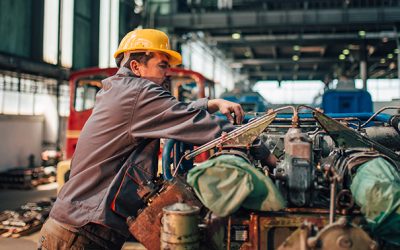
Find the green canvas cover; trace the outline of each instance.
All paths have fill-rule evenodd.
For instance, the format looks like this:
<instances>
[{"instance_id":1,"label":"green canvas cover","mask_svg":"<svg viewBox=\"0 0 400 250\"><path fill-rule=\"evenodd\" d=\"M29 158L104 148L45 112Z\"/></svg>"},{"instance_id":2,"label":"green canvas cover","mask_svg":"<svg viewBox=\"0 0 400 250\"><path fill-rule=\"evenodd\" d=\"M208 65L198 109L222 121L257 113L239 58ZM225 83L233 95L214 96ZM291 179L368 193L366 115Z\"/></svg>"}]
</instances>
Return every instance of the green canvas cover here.
<instances>
[{"instance_id":1,"label":"green canvas cover","mask_svg":"<svg viewBox=\"0 0 400 250\"><path fill-rule=\"evenodd\" d=\"M272 181L266 176L241 157L232 155L221 155L205 162L189 171L187 181L194 189L197 195L204 205L217 215L223 217L232 214L241 206L245 208L263 211L276 211L284 208L286 204L284 200Z\"/></svg>"},{"instance_id":2,"label":"green canvas cover","mask_svg":"<svg viewBox=\"0 0 400 250\"><path fill-rule=\"evenodd\" d=\"M362 164L357 170L357 172L354 177L350 188L356 203L361 207L361 211L365 216L373 235L385 240L396 245L400 245L400 175L396 168L389 162L383 158L380 157Z\"/></svg>"}]
</instances>

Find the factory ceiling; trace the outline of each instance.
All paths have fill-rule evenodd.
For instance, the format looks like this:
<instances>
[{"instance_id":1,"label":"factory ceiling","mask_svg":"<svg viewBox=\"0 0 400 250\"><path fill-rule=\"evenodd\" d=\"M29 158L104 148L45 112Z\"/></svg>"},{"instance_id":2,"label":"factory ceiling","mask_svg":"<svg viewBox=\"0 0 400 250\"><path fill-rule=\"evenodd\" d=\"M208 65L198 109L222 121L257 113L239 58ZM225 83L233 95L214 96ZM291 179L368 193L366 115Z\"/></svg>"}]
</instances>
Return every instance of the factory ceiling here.
<instances>
[{"instance_id":1,"label":"factory ceiling","mask_svg":"<svg viewBox=\"0 0 400 250\"><path fill-rule=\"evenodd\" d=\"M253 81L262 80L321 80L328 81L343 75L353 78L360 78L360 61L367 59L368 78L397 78L398 50L398 33L400 18L400 0L388 0L384 1L370 0L310 0L306 1L284 0L254 0L196 1L178 0L173 2L168 13L162 14L162 6L147 8L154 13L147 13L145 21L148 26L159 27L168 27L170 31L183 37L190 32L202 32L205 42L223 51L227 58L231 59L231 66L239 69L242 74L248 75L249 79Z\"/></svg>"}]
</instances>

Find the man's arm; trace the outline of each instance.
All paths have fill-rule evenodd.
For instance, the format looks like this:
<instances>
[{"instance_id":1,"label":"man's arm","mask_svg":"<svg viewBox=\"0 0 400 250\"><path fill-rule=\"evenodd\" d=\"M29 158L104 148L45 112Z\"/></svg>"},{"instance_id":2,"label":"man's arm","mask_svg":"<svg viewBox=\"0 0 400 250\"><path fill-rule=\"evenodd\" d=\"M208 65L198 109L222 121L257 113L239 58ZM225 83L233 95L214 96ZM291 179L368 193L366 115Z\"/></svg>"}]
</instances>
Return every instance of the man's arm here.
<instances>
[{"instance_id":1,"label":"man's arm","mask_svg":"<svg viewBox=\"0 0 400 250\"><path fill-rule=\"evenodd\" d=\"M208 101L208 110L210 113L214 113L218 111L219 111L226 116L231 123L234 123L234 118L232 117L232 113L235 114L235 120L236 124L241 124L244 118L244 112L240 104L221 99L214 99Z\"/></svg>"},{"instance_id":2,"label":"man's arm","mask_svg":"<svg viewBox=\"0 0 400 250\"><path fill-rule=\"evenodd\" d=\"M197 108L193 107L193 103L187 104L178 101L160 86L146 82L145 85L139 95L135 106L130 124L130 133L133 137L156 138L169 138L195 144L203 144L214 139L220 135L222 131L229 131L235 128L227 121L211 116L209 112L201 108ZM211 103L214 112L215 106L228 109L232 106L224 102Z\"/></svg>"},{"instance_id":3,"label":"man's arm","mask_svg":"<svg viewBox=\"0 0 400 250\"><path fill-rule=\"evenodd\" d=\"M218 111L219 111L226 116L231 123L234 123L234 119L232 116L233 113L235 116L235 120L236 124L241 124L243 120L245 115L241 105L236 103L221 99L215 99L209 100L206 98L202 98L190 103L188 103L190 108L191 107L192 107L196 109L205 109L210 113L212 114Z\"/></svg>"}]
</instances>

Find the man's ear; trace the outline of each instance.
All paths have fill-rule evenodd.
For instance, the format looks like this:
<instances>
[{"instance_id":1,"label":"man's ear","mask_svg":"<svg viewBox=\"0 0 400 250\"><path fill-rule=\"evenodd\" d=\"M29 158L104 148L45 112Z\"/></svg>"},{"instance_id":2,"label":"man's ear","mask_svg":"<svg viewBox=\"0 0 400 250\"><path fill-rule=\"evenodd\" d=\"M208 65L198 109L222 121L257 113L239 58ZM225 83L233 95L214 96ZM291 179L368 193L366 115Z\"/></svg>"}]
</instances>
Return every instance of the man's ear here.
<instances>
[{"instance_id":1,"label":"man's ear","mask_svg":"<svg viewBox=\"0 0 400 250\"><path fill-rule=\"evenodd\" d=\"M141 76L139 68L139 63L137 61L133 60L130 63L130 67L133 74L139 77Z\"/></svg>"}]
</instances>

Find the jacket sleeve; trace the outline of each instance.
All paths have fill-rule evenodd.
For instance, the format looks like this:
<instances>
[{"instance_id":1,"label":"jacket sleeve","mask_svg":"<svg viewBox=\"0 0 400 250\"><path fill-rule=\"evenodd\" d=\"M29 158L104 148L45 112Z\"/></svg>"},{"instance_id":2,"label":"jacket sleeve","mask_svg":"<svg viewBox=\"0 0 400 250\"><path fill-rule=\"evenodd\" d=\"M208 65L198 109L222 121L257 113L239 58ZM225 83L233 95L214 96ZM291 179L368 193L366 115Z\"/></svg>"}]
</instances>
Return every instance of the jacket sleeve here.
<instances>
[{"instance_id":1,"label":"jacket sleeve","mask_svg":"<svg viewBox=\"0 0 400 250\"><path fill-rule=\"evenodd\" d=\"M215 117L210 115L207 110L207 99L199 99L197 102L185 103L180 102L167 91L155 84L146 82L137 99L130 122L130 132L132 137L153 138L167 138L174 139L188 143L197 144L203 144L214 139L220 135L222 131L229 131L235 128L227 121Z\"/></svg>"}]
</instances>

